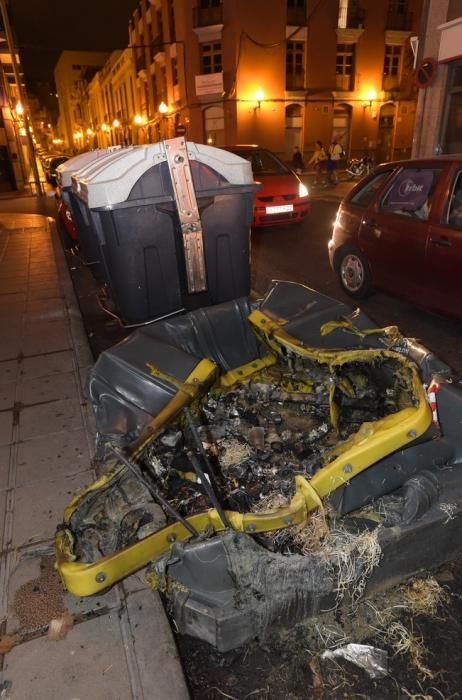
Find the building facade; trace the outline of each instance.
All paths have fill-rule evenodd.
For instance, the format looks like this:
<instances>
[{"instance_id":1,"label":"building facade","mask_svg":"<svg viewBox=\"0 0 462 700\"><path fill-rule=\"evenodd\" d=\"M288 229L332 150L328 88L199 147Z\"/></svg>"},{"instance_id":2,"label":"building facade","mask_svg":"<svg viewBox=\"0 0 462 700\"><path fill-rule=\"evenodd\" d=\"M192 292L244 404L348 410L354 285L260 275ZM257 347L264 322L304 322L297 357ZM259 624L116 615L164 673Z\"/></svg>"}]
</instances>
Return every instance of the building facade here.
<instances>
[{"instance_id":1,"label":"building facade","mask_svg":"<svg viewBox=\"0 0 462 700\"><path fill-rule=\"evenodd\" d=\"M54 70L54 76L59 106L59 114L57 130L67 149L76 152L85 148L88 144L86 139L87 131L91 126L87 88L96 72L102 68L110 56L109 52L63 51Z\"/></svg>"},{"instance_id":2,"label":"building facade","mask_svg":"<svg viewBox=\"0 0 462 700\"><path fill-rule=\"evenodd\" d=\"M419 90L413 151L414 156L430 156L441 153L462 153L462 0L429 0L423 20L423 26L418 43L416 59L416 79L420 86Z\"/></svg>"},{"instance_id":3,"label":"building facade","mask_svg":"<svg viewBox=\"0 0 462 700\"><path fill-rule=\"evenodd\" d=\"M317 139L329 144L336 137L350 156L360 155L366 150L378 161L409 157L411 152L417 92L413 79L413 56L410 39L419 33L422 0L253 0L249 3L242 0L141 0L129 23L129 50L132 60L126 62L125 89L116 88L116 78L111 79L113 97L105 102L104 121L85 128L99 129L98 146L108 137L101 134L102 123L110 130L110 142L151 142L181 134L193 141L210 143L217 146L241 143L260 143L289 159L296 144L308 155ZM118 89L121 96L118 103L114 95Z\"/></svg>"}]
</instances>

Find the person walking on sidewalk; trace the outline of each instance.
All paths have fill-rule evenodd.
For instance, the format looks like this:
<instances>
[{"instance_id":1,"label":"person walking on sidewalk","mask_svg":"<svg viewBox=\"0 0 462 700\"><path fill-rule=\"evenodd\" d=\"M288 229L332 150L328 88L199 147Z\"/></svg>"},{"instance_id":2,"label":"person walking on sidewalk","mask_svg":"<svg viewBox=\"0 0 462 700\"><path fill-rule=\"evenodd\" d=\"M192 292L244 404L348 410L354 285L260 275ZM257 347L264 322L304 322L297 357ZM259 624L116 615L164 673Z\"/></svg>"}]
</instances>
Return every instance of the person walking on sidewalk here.
<instances>
[{"instance_id":1,"label":"person walking on sidewalk","mask_svg":"<svg viewBox=\"0 0 462 700\"><path fill-rule=\"evenodd\" d=\"M337 173L338 163L341 158L343 154L343 148L337 141L334 137L328 152L329 157L328 164L328 178L330 183L335 185L338 184L338 177Z\"/></svg>"},{"instance_id":2,"label":"person walking on sidewalk","mask_svg":"<svg viewBox=\"0 0 462 700\"><path fill-rule=\"evenodd\" d=\"M301 174L305 167L302 155L298 146L295 146L293 155L292 160L292 165L294 169L297 174Z\"/></svg>"},{"instance_id":3,"label":"person walking on sidewalk","mask_svg":"<svg viewBox=\"0 0 462 700\"><path fill-rule=\"evenodd\" d=\"M322 171L326 164L327 160L327 155L326 151L323 146L322 142L318 140L315 144L315 149L311 158L308 163L308 165L314 165L315 173L314 185L318 184L318 180L322 183L323 180Z\"/></svg>"}]
</instances>

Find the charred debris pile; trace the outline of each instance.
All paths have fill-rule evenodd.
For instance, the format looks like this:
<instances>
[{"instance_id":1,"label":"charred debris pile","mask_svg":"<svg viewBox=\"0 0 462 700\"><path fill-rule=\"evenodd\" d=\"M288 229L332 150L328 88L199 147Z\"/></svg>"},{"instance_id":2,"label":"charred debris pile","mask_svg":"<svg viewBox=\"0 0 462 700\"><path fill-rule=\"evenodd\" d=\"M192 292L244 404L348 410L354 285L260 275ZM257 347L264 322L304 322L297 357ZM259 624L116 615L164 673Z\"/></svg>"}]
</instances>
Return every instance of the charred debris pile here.
<instances>
[{"instance_id":1,"label":"charred debris pile","mask_svg":"<svg viewBox=\"0 0 462 700\"><path fill-rule=\"evenodd\" d=\"M336 366L305 358L288 358L224 389L219 382L168 426L158 438L145 449L139 463L145 478L181 517L186 517L220 504L222 509L243 512L260 512L288 504L295 492L294 476L300 474L308 478L335 458L337 448L365 422L375 421L414 404L410 370L388 354L378 354L368 357L366 352L364 359L346 362ZM165 508L163 514L146 489L129 474L123 473L103 499L88 500L84 517L81 509L75 532L79 559L89 561L111 553L153 532L164 524L174 520ZM266 537L262 541L269 547L285 551L300 551L291 538ZM212 491L216 503L209 498Z\"/></svg>"}]
</instances>

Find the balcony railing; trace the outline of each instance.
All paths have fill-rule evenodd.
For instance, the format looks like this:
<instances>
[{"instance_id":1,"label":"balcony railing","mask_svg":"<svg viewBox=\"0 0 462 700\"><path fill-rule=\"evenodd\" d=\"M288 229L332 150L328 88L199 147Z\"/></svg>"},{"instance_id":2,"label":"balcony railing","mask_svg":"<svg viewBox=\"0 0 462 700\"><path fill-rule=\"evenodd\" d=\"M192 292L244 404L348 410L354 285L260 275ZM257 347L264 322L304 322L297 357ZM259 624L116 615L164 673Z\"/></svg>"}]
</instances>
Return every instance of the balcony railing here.
<instances>
[{"instance_id":1,"label":"balcony railing","mask_svg":"<svg viewBox=\"0 0 462 700\"><path fill-rule=\"evenodd\" d=\"M354 89L353 86L354 84L352 75L338 74L336 76L336 89L342 91L351 91Z\"/></svg>"},{"instance_id":2,"label":"balcony railing","mask_svg":"<svg viewBox=\"0 0 462 700\"><path fill-rule=\"evenodd\" d=\"M409 31L412 29L413 19L413 13L404 13L388 12L387 16L386 27L387 30Z\"/></svg>"},{"instance_id":3,"label":"balcony railing","mask_svg":"<svg viewBox=\"0 0 462 700\"><path fill-rule=\"evenodd\" d=\"M193 8L193 27L202 27L223 24L223 10L222 5L215 6L204 8L199 7Z\"/></svg>"},{"instance_id":4,"label":"balcony railing","mask_svg":"<svg viewBox=\"0 0 462 700\"><path fill-rule=\"evenodd\" d=\"M399 76L385 75L383 77L383 82L382 86L384 91L399 91L401 82Z\"/></svg>"},{"instance_id":5,"label":"balcony railing","mask_svg":"<svg viewBox=\"0 0 462 700\"><path fill-rule=\"evenodd\" d=\"M302 90L305 86L305 82L304 73L300 73L294 74L286 74L286 90Z\"/></svg>"},{"instance_id":6,"label":"balcony railing","mask_svg":"<svg viewBox=\"0 0 462 700\"><path fill-rule=\"evenodd\" d=\"M357 4L350 2L348 5L340 4L338 20L338 28L356 29L364 27L365 19L365 10Z\"/></svg>"}]
</instances>

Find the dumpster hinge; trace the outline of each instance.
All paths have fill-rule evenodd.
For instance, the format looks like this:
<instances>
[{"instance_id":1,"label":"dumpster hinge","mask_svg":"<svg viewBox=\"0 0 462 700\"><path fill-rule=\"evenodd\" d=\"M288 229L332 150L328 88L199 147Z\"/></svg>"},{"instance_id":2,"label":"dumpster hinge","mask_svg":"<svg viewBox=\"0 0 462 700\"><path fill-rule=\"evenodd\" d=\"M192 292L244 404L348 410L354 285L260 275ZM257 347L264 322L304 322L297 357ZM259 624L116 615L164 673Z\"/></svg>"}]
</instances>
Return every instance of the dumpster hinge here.
<instances>
[{"instance_id":1,"label":"dumpster hinge","mask_svg":"<svg viewBox=\"0 0 462 700\"><path fill-rule=\"evenodd\" d=\"M183 239L188 292L193 293L201 292L207 290L207 282L202 225L198 208L189 162L186 142L183 136L165 141L166 156L174 191Z\"/></svg>"}]
</instances>

